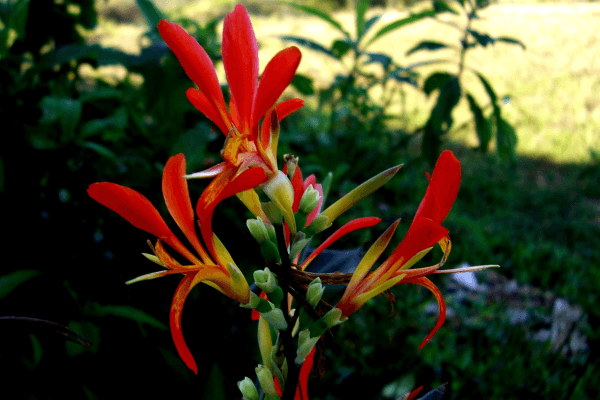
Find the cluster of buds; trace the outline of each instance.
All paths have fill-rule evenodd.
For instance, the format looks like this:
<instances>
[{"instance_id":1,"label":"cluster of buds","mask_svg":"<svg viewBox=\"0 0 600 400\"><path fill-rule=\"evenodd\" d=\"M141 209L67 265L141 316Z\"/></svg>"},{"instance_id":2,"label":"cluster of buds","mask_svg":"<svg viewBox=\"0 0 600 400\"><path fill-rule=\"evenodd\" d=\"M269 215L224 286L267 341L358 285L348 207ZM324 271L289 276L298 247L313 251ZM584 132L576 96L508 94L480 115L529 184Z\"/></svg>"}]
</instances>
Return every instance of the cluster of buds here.
<instances>
[{"instance_id":1,"label":"cluster of buds","mask_svg":"<svg viewBox=\"0 0 600 400\"><path fill-rule=\"evenodd\" d=\"M445 305L441 293L426 276L438 273L463 272L487 267L439 271L451 249L449 231L441 225L456 199L460 182L460 164L450 151L442 153L429 180L429 186L406 236L387 259L371 272L372 267L388 245L399 222L393 223L371 247L352 273L319 274L305 270L317 256L343 236L357 230L371 227L382 221L375 217L359 218L349 222L333 233L304 259L299 256L313 237L329 228L340 215L389 181L402 166L395 166L366 181L323 210L332 178L330 173L320 185L313 174L304 179L297 157L285 154L283 168L279 171L277 159L280 120L302 106L302 99L293 99L274 104L290 83L302 56L296 46L281 50L267 65L259 81L257 43L248 14L243 6L239 5L224 20L222 48L223 61L231 95L231 102L227 108L212 62L202 47L178 25L163 20L158 26L160 34L179 60L186 73L197 86L185 92L189 101L213 122L226 136L222 153L223 162L201 172L187 174L184 155L180 154L170 158L164 167L162 189L167 209L194 250L188 249L167 226L155 207L137 191L109 182L93 183L87 191L91 197L122 216L135 226L155 236L157 240L146 257L165 269L133 279L129 283L175 274L184 276L175 293L170 312L170 327L177 351L187 366L197 374L197 365L182 335L181 318L184 303L192 288L202 282L252 310L252 318L258 321L258 343L262 360L256 371L257 380L267 399L307 399L307 383L315 352L315 345L328 330L345 321L370 299L396 285L408 283L425 287L434 293L440 308L438 322L422 344L426 343L440 327L445 318ZM212 230L212 217L215 209L224 199L236 195L254 216L245 223L259 247L267 267L253 272L254 281L261 294L254 293L232 257ZM188 179L213 178L197 201L195 215L188 190ZM444 252L442 261L430 267L410 269L438 243ZM327 284L347 284L345 292L334 307L321 299ZM247 377L237 384L245 399L257 400L261 397L254 381ZM164 243L186 260L185 266L170 255ZM200 237L196 232L196 223L200 229Z\"/></svg>"}]
</instances>

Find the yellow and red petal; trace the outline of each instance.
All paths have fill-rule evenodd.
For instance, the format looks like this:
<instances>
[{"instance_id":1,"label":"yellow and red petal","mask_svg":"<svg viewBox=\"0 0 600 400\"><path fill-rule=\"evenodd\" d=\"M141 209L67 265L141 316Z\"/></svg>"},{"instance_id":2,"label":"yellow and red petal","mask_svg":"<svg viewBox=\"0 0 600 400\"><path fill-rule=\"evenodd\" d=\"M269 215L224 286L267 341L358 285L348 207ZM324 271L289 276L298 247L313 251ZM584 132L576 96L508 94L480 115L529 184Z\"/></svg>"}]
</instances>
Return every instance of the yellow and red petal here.
<instances>
[{"instance_id":1,"label":"yellow and red petal","mask_svg":"<svg viewBox=\"0 0 600 400\"><path fill-rule=\"evenodd\" d=\"M243 133L250 133L253 124L251 118L258 80L258 46L249 16L244 6L238 4L233 11L226 16L224 22L222 46L222 54L224 66L232 97L238 112L241 125L237 128Z\"/></svg>"},{"instance_id":2,"label":"yellow and red petal","mask_svg":"<svg viewBox=\"0 0 600 400\"><path fill-rule=\"evenodd\" d=\"M253 121L256 124L275 103L293 79L301 59L301 52L297 47L293 46L278 52L269 62L265 68L259 82L254 106Z\"/></svg>"},{"instance_id":3,"label":"yellow and red petal","mask_svg":"<svg viewBox=\"0 0 600 400\"><path fill-rule=\"evenodd\" d=\"M297 389L295 396L295 400L309 400L308 393L308 379L310 375L311 370L313 366L316 347L315 345L306 358L300 369L298 384Z\"/></svg>"},{"instance_id":4,"label":"yellow and red petal","mask_svg":"<svg viewBox=\"0 0 600 400\"><path fill-rule=\"evenodd\" d=\"M214 65L206 52L198 42L182 28L178 25L162 19L158 26L159 33L180 62L186 73L206 97L214 109L213 115L219 115L223 116L226 112L226 108L223 96L214 67ZM225 124L225 120L222 124L217 123L220 127Z\"/></svg>"},{"instance_id":5,"label":"yellow and red petal","mask_svg":"<svg viewBox=\"0 0 600 400\"><path fill-rule=\"evenodd\" d=\"M185 156L181 153L175 156L170 157L166 164L163 172L162 189L168 211L191 244L201 257L204 263L212 263L212 261L201 244L195 232L194 214L191 203L187 182L185 178L186 170Z\"/></svg>"},{"instance_id":6,"label":"yellow and red petal","mask_svg":"<svg viewBox=\"0 0 600 400\"><path fill-rule=\"evenodd\" d=\"M318 247L317 247L303 263L300 270L305 270L312 260L333 243L345 235L356 230L371 227L379 223L382 219L375 217L361 217L353 220L347 223L335 232Z\"/></svg>"},{"instance_id":7,"label":"yellow and red petal","mask_svg":"<svg viewBox=\"0 0 600 400\"><path fill-rule=\"evenodd\" d=\"M445 150L440 156L437 161L425 195L416 213L415 218L421 217L428 218L440 223L445 219L457 197L461 179L461 170L460 163L450 150Z\"/></svg>"}]
</instances>

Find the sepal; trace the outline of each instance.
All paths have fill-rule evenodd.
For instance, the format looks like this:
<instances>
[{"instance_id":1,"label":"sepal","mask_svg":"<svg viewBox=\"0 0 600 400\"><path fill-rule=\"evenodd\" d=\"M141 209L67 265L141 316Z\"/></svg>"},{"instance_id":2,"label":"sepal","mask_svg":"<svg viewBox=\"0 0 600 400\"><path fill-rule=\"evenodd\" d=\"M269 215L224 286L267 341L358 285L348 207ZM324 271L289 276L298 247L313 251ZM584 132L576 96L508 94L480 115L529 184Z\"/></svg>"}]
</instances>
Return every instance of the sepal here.
<instances>
[{"instance_id":1,"label":"sepal","mask_svg":"<svg viewBox=\"0 0 600 400\"><path fill-rule=\"evenodd\" d=\"M276 391L273 380L273 376L271 372L268 368L263 365L259 365L255 370L259 381L261 386L263 390L267 396L272 397L278 399L280 398Z\"/></svg>"},{"instance_id":2,"label":"sepal","mask_svg":"<svg viewBox=\"0 0 600 400\"><path fill-rule=\"evenodd\" d=\"M310 283L307 292L306 299L311 306L315 308L321 299L324 292L324 287L321 282L321 278L317 277Z\"/></svg>"},{"instance_id":3,"label":"sepal","mask_svg":"<svg viewBox=\"0 0 600 400\"><path fill-rule=\"evenodd\" d=\"M286 321L282 310L278 308L274 308L270 311L266 312L261 312L260 315L264 319L277 330L284 331L288 329L288 325Z\"/></svg>"},{"instance_id":4,"label":"sepal","mask_svg":"<svg viewBox=\"0 0 600 400\"><path fill-rule=\"evenodd\" d=\"M257 219L251 219L247 220L246 224L250 232L256 241L260 244L264 243L270 239L265 225L260 217L255 218Z\"/></svg>"},{"instance_id":5,"label":"sepal","mask_svg":"<svg viewBox=\"0 0 600 400\"><path fill-rule=\"evenodd\" d=\"M238 382L237 384L240 391L244 397L244 399L253 400L259 400L258 392L253 382L250 378L246 377L243 380Z\"/></svg>"},{"instance_id":6,"label":"sepal","mask_svg":"<svg viewBox=\"0 0 600 400\"><path fill-rule=\"evenodd\" d=\"M313 338L308 330L304 330L299 333L298 343L297 356L295 360L296 364L302 364L306 358L312 350L314 346L319 339L320 335Z\"/></svg>"},{"instance_id":7,"label":"sepal","mask_svg":"<svg viewBox=\"0 0 600 400\"><path fill-rule=\"evenodd\" d=\"M258 270L254 271L253 275L256 285L261 289L267 293L273 292L277 287L277 279L275 275L267 268L263 269L265 270Z\"/></svg>"}]
</instances>

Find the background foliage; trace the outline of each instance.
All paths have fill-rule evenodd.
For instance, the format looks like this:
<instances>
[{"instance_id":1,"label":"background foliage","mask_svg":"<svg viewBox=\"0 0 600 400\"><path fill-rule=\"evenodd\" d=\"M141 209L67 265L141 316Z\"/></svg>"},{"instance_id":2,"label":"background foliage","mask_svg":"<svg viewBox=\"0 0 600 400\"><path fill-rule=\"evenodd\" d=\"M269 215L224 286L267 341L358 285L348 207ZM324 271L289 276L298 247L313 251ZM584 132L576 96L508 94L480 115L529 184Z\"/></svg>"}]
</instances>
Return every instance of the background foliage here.
<instances>
[{"instance_id":1,"label":"background foliage","mask_svg":"<svg viewBox=\"0 0 600 400\"><path fill-rule=\"evenodd\" d=\"M338 330L327 346L323 380L313 379L310 386L314 399L342 399L368 389L372 398L394 398L420 384L430 389L450 381L451 398L593 398L600 375L597 365L598 309L599 250L600 158L592 150L586 164L517 156L512 140L485 153L493 134L513 136L508 120L518 127L519 146L540 140L504 110L510 96L504 83L466 76L444 107L444 88L460 76L461 54L477 44L471 66L485 75L482 50L494 52L506 43L487 48L504 35L486 31L486 19L476 21L467 2L422 2L410 10L413 19L384 33L395 41L410 36L405 30L421 24L455 22L467 39L448 43L428 30L427 36L412 37L405 53L424 56L408 62L378 48L368 48L370 37L408 16L378 17L393 10L373 9L375 3L302 2L263 9L248 2L251 11L276 15L303 7L321 7L319 23L341 28L337 40L300 43L335 60L340 72L326 85L309 69L295 83L308 105L283 125L281 153L299 154L303 171L323 179L328 171L334 171L333 199L391 164L405 163L399 175L389 185L356 207L355 216L378 215L388 223L400 216L409 223L428 183L423 174L432 168L424 161L440 149L451 148L463 163L463 184L456 204L446 223L454 240L451 263L502 264L501 275L555 294L581 306L590 321L588 352L563 356L550 350L550 344L527 340L527 325L509 324L506 304L455 298L448 287L448 305L458 313L420 353L416 349L435 319L426 309L432 299L418 288L397 287L394 316L386 299L377 298ZM235 382L254 371L255 329L247 312L207 288L195 289L184 313L185 336L199 361L200 375L191 375L177 356L166 323L175 277L126 286L121 283L153 268L139 253L146 252L146 235L90 200L84 192L90 183L108 180L140 190L166 215L159 188L162 168L169 155L184 151L190 172L217 163L223 138L187 101L182 93L192 84L153 28L163 12L147 0L131 3L138 22L146 24L138 55L99 45L90 30L100 21L106 30L117 29L119 19L133 18L104 2L76 1L9 0L0 2L0 93L5 100L0 110L4 125L0 153L0 194L3 226L8 233L2 245L6 256L0 280L1 314L42 318L66 325L93 343L91 347L78 346L56 335L3 320L3 344L0 348L0 364L5 382L24 389L22 398L103 398L119 392L119 397L167 395L171 398L239 398ZM262 263L239 214L240 203L231 198L217 210L215 228L247 274ZM219 67L220 19L231 7L226 3L194 19L185 13L194 6L185 3L166 14L194 34ZM358 233L339 245L356 247L376 238L380 231ZM457 48L449 63L430 64L451 45ZM583 102L591 125L597 120L594 103ZM542 135L555 129L540 116L536 122ZM472 147L451 141L467 131ZM193 199L198 199L202 184L191 185ZM431 132L444 140L429 148L430 142ZM299 43L302 35L275 34ZM386 2L387 7L401 7L412 2ZM313 50L304 51L304 63L316 55ZM261 27L270 25L257 23L257 35L262 45ZM416 92L432 99L418 103ZM499 8L487 7L486 13L502 13ZM346 14L332 13L339 7L347 7Z\"/></svg>"}]
</instances>

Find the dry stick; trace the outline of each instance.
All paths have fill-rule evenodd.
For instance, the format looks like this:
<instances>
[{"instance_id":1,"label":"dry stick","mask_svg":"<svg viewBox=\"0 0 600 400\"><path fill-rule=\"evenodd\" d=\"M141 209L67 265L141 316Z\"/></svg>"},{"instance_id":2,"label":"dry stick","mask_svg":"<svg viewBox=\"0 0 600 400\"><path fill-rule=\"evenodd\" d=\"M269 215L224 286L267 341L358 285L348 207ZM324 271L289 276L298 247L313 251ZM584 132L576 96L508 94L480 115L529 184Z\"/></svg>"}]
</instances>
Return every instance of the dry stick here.
<instances>
[{"instance_id":1,"label":"dry stick","mask_svg":"<svg viewBox=\"0 0 600 400\"><path fill-rule=\"evenodd\" d=\"M287 283L290 279L289 274L291 267L285 239L284 229L283 225L280 227L276 227L276 232L280 257L282 262L280 270L280 283L283 293L283 297L282 306L285 319L288 324L287 330L279 332L284 348L284 353L287 360L288 366L287 382L285 382L285 390L283 393L282 400L294 400L299 377L299 369L295 362L295 349L292 340L292 334L293 326L290 321L289 312L288 299L289 287Z\"/></svg>"}]
</instances>

